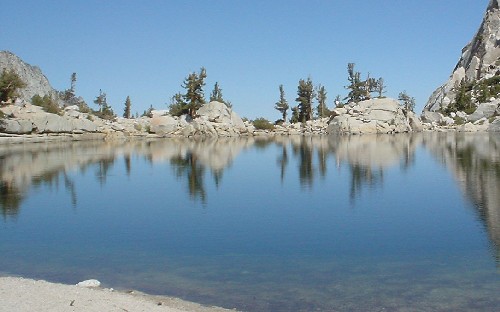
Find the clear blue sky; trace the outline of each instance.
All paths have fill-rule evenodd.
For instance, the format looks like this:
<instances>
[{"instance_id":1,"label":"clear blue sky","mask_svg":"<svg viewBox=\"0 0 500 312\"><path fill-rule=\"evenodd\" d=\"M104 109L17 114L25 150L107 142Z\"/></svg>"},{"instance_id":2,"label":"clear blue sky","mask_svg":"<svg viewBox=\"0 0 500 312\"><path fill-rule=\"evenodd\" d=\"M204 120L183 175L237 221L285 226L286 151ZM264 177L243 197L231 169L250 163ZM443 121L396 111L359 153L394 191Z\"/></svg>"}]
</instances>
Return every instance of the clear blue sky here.
<instances>
[{"instance_id":1,"label":"clear blue sky","mask_svg":"<svg viewBox=\"0 0 500 312\"><path fill-rule=\"evenodd\" d=\"M387 85L387 96L396 97L403 89L416 98L418 112L422 109L431 93L448 78L460 56L461 50L475 34L483 18L489 0L367 0L306 0L302 1L252 0L161 1L97 0L52 1L1 0L0 50L9 50L29 63L40 67L55 89L62 90L68 88L71 74L77 72L76 90L91 106L100 89L107 93L109 102L117 114L122 114L125 99L129 95L132 101L132 111L141 113L151 105L158 109L166 109L172 95L182 90L181 83L188 74L204 66L208 75L205 93L207 98L216 80L222 88L224 97L232 102L234 110L243 117L253 118L262 116L274 121L280 117L274 106L279 97L278 86L283 83L289 103L293 106L299 79L311 77L314 83L324 85L328 92L328 104L331 108L336 94L346 96L347 63L353 62L364 77L368 72L374 77L383 77Z\"/></svg>"}]
</instances>

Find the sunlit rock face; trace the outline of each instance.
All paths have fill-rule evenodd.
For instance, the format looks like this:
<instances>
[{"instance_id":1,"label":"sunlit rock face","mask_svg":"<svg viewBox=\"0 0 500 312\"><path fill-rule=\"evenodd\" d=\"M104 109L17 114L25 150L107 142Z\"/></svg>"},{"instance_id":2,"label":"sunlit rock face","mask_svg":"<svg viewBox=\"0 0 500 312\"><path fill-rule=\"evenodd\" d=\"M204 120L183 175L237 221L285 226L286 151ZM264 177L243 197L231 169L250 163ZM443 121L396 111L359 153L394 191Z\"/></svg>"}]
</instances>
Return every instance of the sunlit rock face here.
<instances>
[{"instance_id":1,"label":"sunlit rock face","mask_svg":"<svg viewBox=\"0 0 500 312\"><path fill-rule=\"evenodd\" d=\"M403 109L396 100L388 98L364 100L363 102L347 104L342 108L334 109L335 118L333 117L326 131L331 134L376 134L409 132L413 130L410 124L410 116L406 115Z\"/></svg>"},{"instance_id":2,"label":"sunlit rock face","mask_svg":"<svg viewBox=\"0 0 500 312\"><path fill-rule=\"evenodd\" d=\"M470 81L490 78L500 73L500 17L499 0L491 0L488 6L482 23L473 39L463 48L461 57L451 75L448 81L433 92L426 105L423 111L437 111L446 107L455 100L456 93L454 89L455 85L465 78Z\"/></svg>"},{"instance_id":3,"label":"sunlit rock face","mask_svg":"<svg viewBox=\"0 0 500 312\"><path fill-rule=\"evenodd\" d=\"M26 87L22 89L18 90L19 99L30 103L32 98L35 95L39 95L42 97L46 95L55 96L57 92L52 87L47 79L39 68L28 64L23 61L17 56L10 52L6 51L0 51L0 73L4 70L12 70L19 75L22 81L26 83Z\"/></svg>"}]
</instances>

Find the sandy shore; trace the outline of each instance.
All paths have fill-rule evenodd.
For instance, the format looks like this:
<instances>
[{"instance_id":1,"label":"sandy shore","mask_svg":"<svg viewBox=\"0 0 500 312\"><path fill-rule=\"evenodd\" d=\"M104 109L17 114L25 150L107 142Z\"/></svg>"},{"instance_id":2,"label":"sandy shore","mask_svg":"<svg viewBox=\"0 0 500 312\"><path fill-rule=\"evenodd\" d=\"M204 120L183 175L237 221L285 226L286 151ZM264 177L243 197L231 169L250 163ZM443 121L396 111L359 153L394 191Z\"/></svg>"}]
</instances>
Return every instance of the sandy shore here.
<instances>
[{"instance_id":1,"label":"sandy shore","mask_svg":"<svg viewBox=\"0 0 500 312\"><path fill-rule=\"evenodd\" d=\"M14 277L0 277L0 311L16 311L20 312L29 311L49 311L54 312L65 311L106 311L135 312L139 311L178 312L185 311L202 312L210 312L235 311L214 307L208 307L174 298L148 295L137 292L126 293L100 288L86 288L73 285L66 285L37 280Z\"/></svg>"}]
</instances>

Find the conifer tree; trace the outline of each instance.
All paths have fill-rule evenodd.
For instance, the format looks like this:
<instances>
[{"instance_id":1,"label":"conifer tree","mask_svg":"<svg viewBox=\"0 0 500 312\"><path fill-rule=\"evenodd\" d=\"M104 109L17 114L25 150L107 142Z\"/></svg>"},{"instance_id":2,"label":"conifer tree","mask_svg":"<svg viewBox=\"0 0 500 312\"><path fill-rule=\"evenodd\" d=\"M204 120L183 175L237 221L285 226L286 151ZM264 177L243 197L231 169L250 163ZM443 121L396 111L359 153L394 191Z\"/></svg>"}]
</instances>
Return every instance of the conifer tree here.
<instances>
[{"instance_id":1,"label":"conifer tree","mask_svg":"<svg viewBox=\"0 0 500 312\"><path fill-rule=\"evenodd\" d=\"M195 117L195 113L205 102L205 98L203 88L205 85L205 78L207 77L205 68L202 67L199 74L195 73L191 73L184 81L183 86L186 90L186 94L182 95L187 105L185 105L189 115L193 118Z\"/></svg>"},{"instance_id":2,"label":"conifer tree","mask_svg":"<svg viewBox=\"0 0 500 312\"><path fill-rule=\"evenodd\" d=\"M100 89L99 94L94 101L95 104L99 106L99 111L95 114L99 117L104 119L111 120L115 118L116 117L111 107L111 106L108 105L107 100L106 93L104 92Z\"/></svg>"},{"instance_id":3,"label":"conifer tree","mask_svg":"<svg viewBox=\"0 0 500 312\"><path fill-rule=\"evenodd\" d=\"M125 105L123 117L129 119L131 118L131 101L129 96L127 96L125 103Z\"/></svg>"},{"instance_id":4,"label":"conifer tree","mask_svg":"<svg viewBox=\"0 0 500 312\"><path fill-rule=\"evenodd\" d=\"M77 81L76 74L77 73L72 73L70 80L70 88L65 90L66 91L61 92L62 98L62 99L68 103L73 99L74 99L76 95L75 96L76 79Z\"/></svg>"},{"instance_id":5,"label":"conifer tree","mask_svg":"<svg viewBox=\"0 0 500 312\"><path fill-rule=\"evenodd\" d=\"M306 80L300 79L297 92L298 97L296 98L296 102L298 102L299 116L299 121L304 122L312 119L312 104L315 94L314 87L311 78L309 78Z\"/></svg>"},{"instance_id":6,"label":"conifer tree","mask_svg":"<svg viewBox=\"0 0 500 312\"><path fill-rule=\"evenodd\" d=\"M348 80L350 84L345 88L350 89L350 91L347 97L345 98L350 102L358 102L362 100L364 94L363 89L363 83L361 80L360 76L360 72L356 72L354 69L355 65L354 63L348 63Z\"/></svg>"},{"instance_id":7,"label":"conifer tree","mask_svg":"<svg viewBox=\"0 0 500 312\"><path fill-rule=\"evenodd\" d=\"M361 101L366 100L371 98L371 93L376 91L377 83L377 79L371 78L369 74L366 80L361 80L361 73L354 70L355 64L353 63L348 63L348 80L350 84L344 88L351 90L346 98L348 102L354 102L356 103Z\"/></svg>"},{"instance_id":8,"label":"conifer tree","mask_svg":"<svg viewBox=\"0 0 500 312\"><path fill-rule=\"evenodd\" d=\"M279 101L275 103L275 109L279 111L282 115L282 118L283 122L286 122L287 118L287 112L289 108L289 105L285 97L285 93L284 90L283 85L280 85L279 87L280 95L280 99Z\"/></svg>"},{"instance_id":9,"label":"conifer tree","mask_svg":"<svg viewBox=\"0 0 500 312\"><path fill-rule=\"evenodd\" d=\"M299 122L299 107L297 106L295 106L291 108L292 113L290 121L291 123L295 123Z\"/></svg>"},{"instance_id":10,"label":"conifer tree","mask_svg":"<svg viewBox=\"0 0 500 312\"><path fill-rule=\"evenodd\" d=\"M383 94L386 93L386 87L384 83L384 79L383 78L379 78L376 83L376 85L375 89L378 94L378 98L382 98L384 97Z\"/></svg>"},{"instance_id":11,"label":"conifer tree","mask_svg":"<svg viewBox=\"0 0 500 312\"><path fill-rule=\"evenodd\" d=\"M222 95L222 90L219 86L217 81L214 86L214 88L210 96L210 101L216 101L221 103L225 103L225 102Z\"/></svg>"},{"instance_id":12,"label":"conifer tree","mask_svg":"<svg viewBox=\"0 0 500 312\"><path fill-rule=\"evenodd\" d=\"M173 116L180 116L187 113L187 105L183 98L183 95L179 92L172 96L169 107L169 114Z\"/></svg>"},{"instance_id":13,"label":"conifer tree","mask_svg":"<svg viewBox=\"0 0 500 312\"><path fill-rule=\"evenodd\" d=\"M327 93L325 87L321 85L320 84L317 88L317 102L318 100L317 113L318 117L321 118L327 117L331 114L328 108L326 103L327 97Z\"/></svg>"},{"instance_id":14,"label":"conifer tree","mask_svg":"<svg viewBox=\"0 0 500 312\"><path fill-rule=\"evenodd\" d=\"M401 103L401 104L407 112L409 111L414 112L415 104L415 98L409 96L406 92L407 91L403 91L399 93L398 99Z\"/></svg>"},{"instance_id":15,"label":"conifer tree","mask_svg":"<svg viewBox=\"0 0 500 312\"><path fill-rule=\"evenodd\" d=\"M106 103L106 93L102 92L102 89L100 89L99 92L99 94L94 101L95 104L98 105L99 109L99 112L102 112Z\"/></svg>"},{"instance_id":16,"label":"conifer tree","mask_svg":"<svg viewBox=\"0 0 500 312\"><path fill-rule=\"evenodd\" d=\"M75 71L74 73L72 73L71 77L70 90L74 96L75 93L75 90L77 78Z\"/></svg>"}]
</instances>

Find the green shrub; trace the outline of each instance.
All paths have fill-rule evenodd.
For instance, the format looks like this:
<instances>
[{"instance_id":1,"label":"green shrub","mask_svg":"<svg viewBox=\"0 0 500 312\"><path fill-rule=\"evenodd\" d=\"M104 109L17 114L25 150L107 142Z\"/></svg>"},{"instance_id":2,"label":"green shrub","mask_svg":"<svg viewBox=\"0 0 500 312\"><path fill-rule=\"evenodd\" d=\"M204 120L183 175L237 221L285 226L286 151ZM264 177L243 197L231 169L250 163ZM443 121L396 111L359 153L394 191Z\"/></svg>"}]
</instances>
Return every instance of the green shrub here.
<instances>
[{"instance_id":1,"label":"green shrub","mask_svg":"<svg viewBox=\"0 0 500 312\"><path fill-rule=\"evenodd\" d=\"M80 102L76 105L78 106L80 112L83 113L91 113L92 111L92 109L84 102Z\"/></svg>"},{"instance_id":2,"label":"green shrub","mask_svg":"<svg viewBox=\"0 0 500 312\"><path fill-rule=\"evenodd\" d=\"M464 112L469 115L473 113L474 113L477 108L475 107L469 107L465 109L464 108Z\"/></svg>"},{"instance_id":3,"label":"green shrub","mask_svg":"<svg viewBox=\"0 0 500 312\"><path fill-rule=\"evenodd\" d=\"M461 117L457 116L456 117L455 115L454 120L455 125L463 125L465 123L465 119Z\"/></svg>"},{"instance_id":4,"label":"green shrub","mask_svg":"<svg viewBox=\"0 0 500 312\"><path fill-rule=\"evenodd\" d=\"M15 100L18 95L17 92L20 89L26 87L26 82L22 81L18 74L13 71L15 70L8 70L4 68L0 76L0 102L6 102L9 100Z\"/></svg>"},{"instance_id":5,"label":"green shrub","mask_svg":"<svg viewBox=\"0 0 500 312\"><path fill-rule=\"evenodd\" d=\"M58 104L51 96L46 95L42 98L40 95L36 95L32 97L32 104L38 106L42 107L46 112L55 114L59 114L61 111L61 109Z\"/></svg>"},{"instance_id":6,"label":"green shrub","mask_svg":"<svg viewBox=\"0 0 500 312\"><path fill-rule=\"evenodd\" d=\"M0 110L0 119L4 119L6 116L3 111Z\"/></svg>"},{"instance_id":7,"label":"green shrub","mask_svg":"<svg viewBox=\"0 0 500 312\"><path fill-rule=\"evenodd\" d=\"M111 108L112 107L106 106L99 111L93 111L92 114L102 119L107 120L114 121L116 120L116 116Z\"/></svg>"},{"instance_id":8,"label":"green shrub","mask_svg":"<svg viewBox=\"0 0 500 312\"><path fill-rule=\"evenodd\" d=\"M273 130L275 126L266 119L261 117L254 120L253 123L254 127L259 130Z\"/></svg>"}]
</instances>

